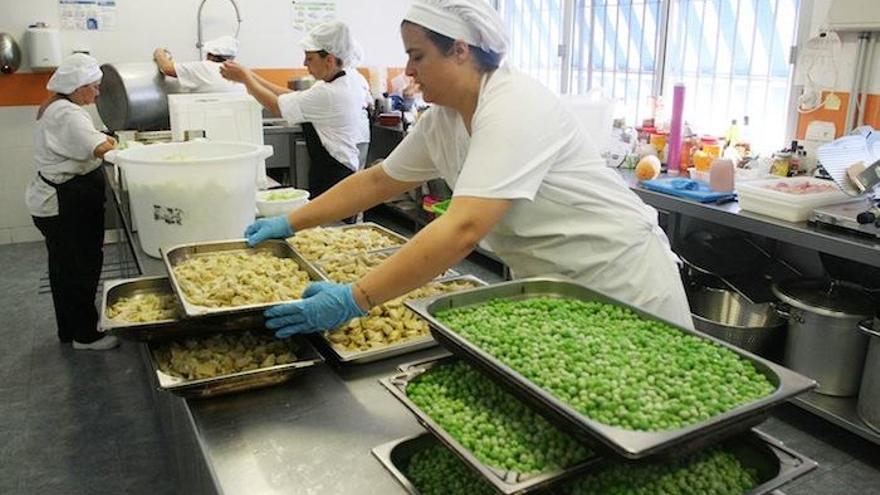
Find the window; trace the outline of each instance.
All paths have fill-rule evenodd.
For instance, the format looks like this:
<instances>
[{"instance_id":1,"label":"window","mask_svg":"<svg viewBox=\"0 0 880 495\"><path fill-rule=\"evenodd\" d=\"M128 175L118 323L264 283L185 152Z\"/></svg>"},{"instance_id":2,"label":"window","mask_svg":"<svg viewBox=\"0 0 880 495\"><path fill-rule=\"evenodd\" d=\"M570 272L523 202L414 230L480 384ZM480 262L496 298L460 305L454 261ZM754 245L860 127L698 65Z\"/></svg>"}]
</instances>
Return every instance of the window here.
<instances>
[{"instance_id":1,"label":"window","mask_svg":"<svg viewBox=\"0 0 880 495\"><path fill-rule=\"evenodd\" d=\"M577 94L598 90L620 102L618 112L631 124L639 122L650 114L654 94L671 95L674 83L683 82L687 87L685 119L702 132L722 135L734 118L741 124L744 116L750 116L750 137L759 149L768 150L784 145L792 70L788 59L789 47L794 45L801 0L496 0L511 36L510 62L556 91ZM566 29L566 12L571 12L571 29Z\"/></svg>"}]
</instances>

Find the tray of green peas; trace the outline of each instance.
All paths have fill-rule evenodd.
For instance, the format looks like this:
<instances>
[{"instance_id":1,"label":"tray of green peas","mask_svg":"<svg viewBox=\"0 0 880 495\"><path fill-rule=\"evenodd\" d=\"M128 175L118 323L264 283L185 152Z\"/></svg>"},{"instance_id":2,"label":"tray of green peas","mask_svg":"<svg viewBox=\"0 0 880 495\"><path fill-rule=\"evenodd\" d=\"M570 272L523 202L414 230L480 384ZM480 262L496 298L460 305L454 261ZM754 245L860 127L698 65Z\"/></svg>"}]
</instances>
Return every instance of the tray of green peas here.
<instances>
[{"instance_id":1,"label":"tray of green peas","mask_svg":"<svg viewBox=\"0 0 880 495\"><path fill-rule=\"evenodd\" d=\"M696 493L714 493L718 495L766 495L816 468L815 462L793 451L774 438L753 430L727 440L719 446L661 463L604 462L596 468L573 479L541 490L544 494L581 495L662 493L668 495L690 495ZM383 444L372 449L373 456L385 467L407 492L413 495L490 495L496 492L490 483L481 478L433 435L423 433Z\"/></svg>"},{"instance_id":2,"label":"tray of green peas","mask_svg":"<svg viewBox=\"0 0 880 495\"><path fill-rule=\"evenodd\" d=\"M577 283L548 277L513 281L451 294L411 301L405 304L428 321L436 341L480 369L552 421L584 441L598 440L614 453L629 459L639 459L675 449L696 449L747 429L761 422L772 408L816 386L815 381L717 339L691 329L682 328Z\"/></svg>"},{"instance_id":3,"label":"tray of green peas","mask_svg":"<svg viewBox=\"0 0 880 495\"><path fill-rule=\"evenodd\" d=\"M418 420L476 473L499 492L509 495L530 492L585 471L598 460L590 449L546 420L468 363L454 356L448 356L401 365L399 373L380 381L384 387L416 416Z\"/></svg>"}]
</instances>

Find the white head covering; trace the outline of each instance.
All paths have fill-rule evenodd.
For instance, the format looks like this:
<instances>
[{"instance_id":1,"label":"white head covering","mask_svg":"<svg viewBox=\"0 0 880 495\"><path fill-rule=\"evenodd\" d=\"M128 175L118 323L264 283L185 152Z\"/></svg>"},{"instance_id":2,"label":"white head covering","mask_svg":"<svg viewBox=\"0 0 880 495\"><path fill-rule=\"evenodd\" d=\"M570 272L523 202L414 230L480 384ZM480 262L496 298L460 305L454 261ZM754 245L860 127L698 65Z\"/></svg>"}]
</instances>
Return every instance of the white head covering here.
<instances>
[{"instance_id":1,"label":"white head covering","mask_svg":"<svg viewBox=\"0 0 880 495\"><path fill-rule=\"evenodd\" d=\"M485 0L415 0L403 19L456 40L460 40L489 52L502 56L506 53L508 46L508 40L503 22L497 11Z\"/></svg>"},{"instance_id":2,"label":"white head covering","mask_svg":"<svg viewBox=\"0 0 880 495\"><path fill-rule=\"evenodd\" d=\"M205 42L204 47L206 53L224 57L236 57L239 50L239 41L235 38L231 36L222 36Z\"/></svg>"},{"instance_id":3,"label":"white head covering","mask_svg":"<svg viewBox=\"0 0 880 495\"><path fill-rule=\"evenodd\" d=\"M46 85L46 89L52 92L60 94L68 95L72 93L80 87L100 81L102 77L102 72L96 60L91 56L80 53L76 53L65 58L53 74Z\"/></svg>"},{"instance_id":4,"label":"white head covering","mask_svg":"<svg viewBox=\"0 0 880 495\"><path fill-rule=\"evenodd\" d=\"M340 21L332 21L315 26L299 43L304 51L325 51L342 60L344 66L349 67L357 66L362 57L362 50L360 46L350 33L348 26Z\"/></svg>"}]
</instances>

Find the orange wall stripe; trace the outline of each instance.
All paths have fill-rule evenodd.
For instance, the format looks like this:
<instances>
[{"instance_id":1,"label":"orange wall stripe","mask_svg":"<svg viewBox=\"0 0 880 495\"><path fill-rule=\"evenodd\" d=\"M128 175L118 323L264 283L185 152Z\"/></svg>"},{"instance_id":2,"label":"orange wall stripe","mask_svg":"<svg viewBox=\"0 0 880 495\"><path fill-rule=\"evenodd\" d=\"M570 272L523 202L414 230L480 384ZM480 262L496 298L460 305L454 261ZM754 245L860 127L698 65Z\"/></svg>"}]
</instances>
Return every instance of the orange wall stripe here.
<instances>
[{"instance_id":1,"label":"orange wall stripe","mask_svg":"<svg viewBox=\"0 0 880 495\"><path fill-rule=\"evenodd\" d=\"M39 105L47 98L49 94L45 87L52 73L21 73L19 74L0 75L0 106L20 106Z\"/></svg>"},{"instance_id":2,"label":"orange wall stripe","mask_svg":"<svg viewBox=\"0 0 880 495\"><path fill-rule=\"evenodd\" d=\"M0 107L13 106L30 106L39 105L48 97L49 93L45 87L52 73L23 73L0 75ZM267 69L253 69L257 74L273 83L287 88L287 82L291 79L308 76L306 68L280 69ZM369 69L363 68L356 69L369 80L370 73Z\"/></svg>"}]
</instances>

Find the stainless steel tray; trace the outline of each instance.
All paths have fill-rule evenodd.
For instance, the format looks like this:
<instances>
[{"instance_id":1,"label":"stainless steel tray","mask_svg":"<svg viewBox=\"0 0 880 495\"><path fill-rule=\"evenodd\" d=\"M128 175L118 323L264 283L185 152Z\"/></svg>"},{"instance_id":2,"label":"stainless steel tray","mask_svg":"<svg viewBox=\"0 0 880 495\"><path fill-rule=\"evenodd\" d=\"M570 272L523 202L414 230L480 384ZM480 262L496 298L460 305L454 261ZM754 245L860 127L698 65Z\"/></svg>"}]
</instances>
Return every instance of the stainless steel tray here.
<instances>
[{"instance_id":1,"label":"stainless steel tray","mask_svg":"<svg viewBox=\"0 0 880 495\"><path fill-rule=\"evenodd\" d=\"M356 262L357 258L379 256L383 261L399 251L400 247L393 247L380 250L354 254L343 254L336 256L326 258L312 262L315 268L324 279L335 282L342 282L332 278L326 268L327 264L331 262ZM453 269L448 269L442 274L435 278L438 279L453 277L460 275L460 273Z\"/></svg>"},{"instance_id":2,"label":"stainless steel tray","mask_svg":"<svg viewBox=\"0 0 880 495\"><path fill-rule=\"evenodd\" d=\"M759 485L743 495L767 495L816 468L817 464L809 458L803 456L788 448L781 442L763 433L753 430L728 440L724 444L744 467L754 469L758 476ZM416 495L421 494L407 477L410 461L414 454L438 442L435 437L427 433L423 433L389 442L376 447L371 452L409 494ZM553 487L544 493L565 493L565 487Z\"/></svg>"},{"instance_id":3,"label":"stainless steel tray","mask_svg":"<svg viewBox=\"0 0 880 495\"><path fill-rule=\"evenodd\" d=\"M364 223L338 226L327 226L322 228L329 230L339 230L341 231L353 229L368 229L377 231L383 235L396 243L396 245L362 251L354 251L338 252L331 256L352 255L362 253L371 253L383 251L390 249L396 249L408 242L408 238L389 229L381 225L371 222L362 222ZM301 254L306 261L313 264L318 263L318 259L311 259ZM291 243L291 247L298 252L297 248Z\"/></svg>"},{"instance_id":4,"label":"stainless steel tray","mask_svg":"<svg viewBox=\"0 0 880 495\"><path fill-rule=\"evenodd\" d=\"M119 298L148 293L175 295L169 278L165 276L157 276L109 281L105 283L102 301L100 331L128 340L146 342L156 342L216 333L239 332L246 329L262 327L264 319L260 312L187 319L182 318L148 322L129 322L107 318L107 308L113 305ZM184 313L180 308L180 314Z\"/></svg>"},{"instance_id":5,"label":"stainless steel tray","mask_svg":"<svg viewBox=\"0 0 880 495\"><path fill-rule=\"evenodd\" d=\"M478 473L498 491L507 495L530 492L572 477L591 468L600 459L592 457L566 469L530 475L507 470L503 470L484 464L413 402L406 393L406 388L411 381L431 368L457 362L458 358L454 356L447 356L401 365L399 373L387 378L379 380L381 384L397 399L416 416L417 420L466 464Z\"/></svg>"},{"instance_id":6,"label":"stainless steel tray","mask_svg":"<svg viewBox=\"0 0 880 495\"><path fill-rule=\"evenodd\" d=\"M178 264L187 259L204 255L225 252L250 251L254 252L263 251L268 252L276 257L293 259L310 277L312 281L320 281L324 280L311 264L305 261L285 240L267 240L252 248L242 239L199 243L185 244L161 249L163 259L174 290L183 308L185 317L191 318L195 317L249 313L260 313L267 308L290 301L276 301L268 303L253 304L231 307L214 308L192 304L187 299L174 274L173 268Z\"/></svg>"},{"instance_id":7,"label":"stainless steel tray","mask_svg":"<svg viewBox=\"0 0 880 495\"><path fill-rule=\"evenodd\" d=\"M206 398L275 385L287 381L307 368L311 367L323 361L320 356L304 337L296 336L288 341L298 358L295 362L204 379L188 380L174 377L163 372L159 369L155 351L160 344L154 343L148 344L148 353L154 376L154 383L159 390L167 391L179 396L190 398Z\"/></svg>"},{"instance_id":8,"label":"stainless steel tray","mask_svg":"<svg viewBox=\"0 0 880 495\"><path fill-rule=\"evenodd\" d=\"M351 364L364 364L437 346L435 339L430 335L403 341L397 344L360 351L349 352L334 345L327 337L327 333L314 334L314 342L326 357L336 362ZM487 286L486 282L472 275L459 275L455 276L437 279L432 282L439 283L460 280L468 280L479 286Z\"/></svg>"},{"instance_id":9,"label":"stainless steel tray","mask_svg":"<svg viewBox=\"0 0 880 495\"><path fill-rule=\"evenodd\" d=\"M146 277L108 281L104 283L99 330L107 333L127 337L131 335L152 333L152 331L173 328L178 321L177 318L145 322L132 322L110 318L107 314L108 309L123 297L131 297L145 294L174 295L170 280L164 276ZM182 314L182 310L178 305L178 311Z\"/></svg>"},{"instance_id":10,"label":"stainless steel tray","mask_svg":"<svg viewBox=\"0 0 880 495\"><path fill-rule=\"evenodd\" d=\"M815 381L719 340L696 331L682 328L577 283L551 278L534 278L509 282L413 301L407 301L406 305L427 320L437 341L490 375L551 420L587 442L595 438L619 455L632 459L644 458L674 447L697 448L748 428L761 422L772 408L801 393L816 387ZM628 308L645 318L663 322L684 332L712 341L749 361L777 387L770 395L708 419L679 429L657 432L632 431L610 426L588 418L439 322L434 316L438 311L480 304L496 298L523 300L537 297L563 297L589 301L595 300Z\"/></svg>"}]
</instances>

